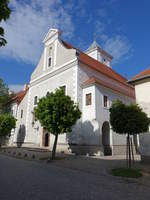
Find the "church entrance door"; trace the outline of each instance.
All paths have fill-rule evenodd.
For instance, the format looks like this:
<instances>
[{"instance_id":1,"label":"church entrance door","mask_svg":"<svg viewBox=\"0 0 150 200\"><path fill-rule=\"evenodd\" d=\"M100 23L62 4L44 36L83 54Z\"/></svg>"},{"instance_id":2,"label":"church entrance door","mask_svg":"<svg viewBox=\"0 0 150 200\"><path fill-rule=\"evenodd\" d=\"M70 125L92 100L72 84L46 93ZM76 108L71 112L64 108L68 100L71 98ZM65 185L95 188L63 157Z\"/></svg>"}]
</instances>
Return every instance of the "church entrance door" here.
<instances>
[{"instance_id":1,"label":"church entrance door","mask_svg":"<svg viewBox=\"0 0 150 200\"><path fill-rule=\"evenodd\" d=\"M108 123L107 121L103 123L102 130L102 142L104 149L104 154L105 156L110 155L112 155L112 150L110 144L110 130L109 121Z\"/></svg>"}]
</instances>

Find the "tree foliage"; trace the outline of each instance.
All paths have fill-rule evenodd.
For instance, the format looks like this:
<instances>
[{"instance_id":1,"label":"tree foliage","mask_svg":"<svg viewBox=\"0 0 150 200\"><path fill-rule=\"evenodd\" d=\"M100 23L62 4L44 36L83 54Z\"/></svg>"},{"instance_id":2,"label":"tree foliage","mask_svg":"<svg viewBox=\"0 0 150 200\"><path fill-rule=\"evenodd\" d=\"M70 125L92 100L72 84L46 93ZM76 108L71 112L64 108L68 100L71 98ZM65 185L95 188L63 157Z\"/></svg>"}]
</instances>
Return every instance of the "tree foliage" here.
<instances>
[{"instance_id":1,"label":"tree foliage","mask_svg":"<svg viewBox=\"0 0 150 200\"><path fill-rule=\"evenodd\" d=\"M110 121L113 131L120 134L127 134L127 146L126 153L127 163L127 167L131 168L131 161L132 159L134 164L134 157L133 144L131 135L135 135L140 133L147 132L149 128L150 123L150 119L148 118L146 113L142 111L142 109L136 104L125 105L120 101L118 100L114 102L113 103L110 109Z\"/></svg>"},{"instance_id":2,"label":"tree foliage","mask_svg":"<svg viewBox=\"0 0 150 200\"><path fill-rule=\"evenodd\" d=\"M8 113L10 110L10 103L9 103L12 97L13 96L9 94L9 89L6 84L5 84L1 78L0 79L0 114L4 113Z\"/></svg>"},{"instance_id":3,"label":"tree foliage","mask_svg":"<svg viewBox=\"0 0 150 200\"><path fill-rule=\"evenodd\" d=\"M121 101L117 100L118 101L113 102L111 107L110 110L110 122L112 126L113 131L120 134L128 134L132 135L141 133L146 132L147 132L149 127L150 121L150 119L148 118L146 113L142 111L142 109L136 104L124 105Z\"/></svg>"},{"instance_id":4,"label":"tree foliage","mask_svg":"<svg viewBox=\"0 0 150 200\"><path fill-rule=\"evenodd\" d=\"M9 0L0 0L0 23L3 19L5 21L9 18L11 11L9 7L8 8ZM0 47L3 46L5 46L7 42L5 38L4 37L4 30L1 26L0 29Z\"/></svg>"},{"instance_id":5,"label":"tree foliage","mask_svg":"<svg viewBox=\"0 0 150 200\"><path fill-rule=\"evenodd\" d=\"M1 114L0 117L0 147L1 145L2 139L4 139L10 134L12 129L15 128L16 124L16 119L10 114Z\"/></svg>"},{"instance_id":6,"label":"tree foliage","mask_svg":"<svg viewBox=\"0 0 150 200\"><path fill-rule=\"evenodd\" d=\"M72 127L80 117L81 113L77 105L72 101L70 97L65 95L63 89L58 89L54 92L48 93L46 97L44 97L39 100L37 108L35 110L35 117L40 121L41 125L51 133L55 135L55 140L53 148L53 152L52 157L54 156L55 158L55 153L58 135L61 134L71 132Z\"/></svg>"}]
</instances>

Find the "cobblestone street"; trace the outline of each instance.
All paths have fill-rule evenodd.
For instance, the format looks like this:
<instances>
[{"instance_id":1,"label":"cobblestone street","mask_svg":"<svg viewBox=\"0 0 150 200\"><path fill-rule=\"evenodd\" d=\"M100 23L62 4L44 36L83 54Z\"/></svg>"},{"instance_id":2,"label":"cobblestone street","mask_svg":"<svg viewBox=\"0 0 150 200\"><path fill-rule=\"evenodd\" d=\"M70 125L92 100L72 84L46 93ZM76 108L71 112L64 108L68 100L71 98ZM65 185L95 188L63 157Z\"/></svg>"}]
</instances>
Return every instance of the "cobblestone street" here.
<instances>
[{"instance_id":1,"label":"cobblestone street","mask_svg":"<svg viewBox=\"0 0 150 200\"><path fill-rule=\"evenodd\" d=\"M28 161L20 159L12 158L4 155L0 155L0 171L1 175L0 182L0 200L53 200L57 199L64 200L94 200L98 199L105 200L109 199L114 200L118 200L123 199L130 200L137 199L135 200L150 199L150 187L146 185L139 181L119 178L115 177L103 172L101 173L91 173L86 170L85 171L78 169L72 169L72 167L65 165L65 161L59 161L52 163L38 162ZM80 159L74 159L74 162L80 162ZM89 162L85 160L81 162Z\"/></svg>"}]
</instances>

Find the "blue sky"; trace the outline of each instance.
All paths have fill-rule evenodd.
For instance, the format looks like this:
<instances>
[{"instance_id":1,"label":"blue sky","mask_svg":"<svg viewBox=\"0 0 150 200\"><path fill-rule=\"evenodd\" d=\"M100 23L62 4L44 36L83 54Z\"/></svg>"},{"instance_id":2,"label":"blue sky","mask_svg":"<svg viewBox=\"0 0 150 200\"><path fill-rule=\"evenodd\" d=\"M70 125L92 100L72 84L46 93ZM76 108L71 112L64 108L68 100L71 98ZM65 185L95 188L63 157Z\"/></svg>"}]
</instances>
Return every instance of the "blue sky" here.
<instances>
[{"instance_id":1,"label":"blue sky","mask_svg":"<svg viewBox=\"0 0 150 200\"><path fill-rule=\"evenodd\" d=\"M150 32L150 14L149 10L150 6L150 1L148 0L139 1L135 0L73 0L43 0L45 1L37 0L11 0L10 6L13 11L9 20L0 24L5 28L8 43L6 47L0 48L0 75L10 87L19 91L23 84L29 82L31 74L38 62L42 51L42 40L49 28L54 27L61 29L63 38L75 46L83 50L87 49L93 40L93 35L96 34L97 42L114 57L112 66L114 70L125 76L129 79L136 74L150 66L149 51L150 53L150 38L149 40Z\"/></svg>"}]
</instances>

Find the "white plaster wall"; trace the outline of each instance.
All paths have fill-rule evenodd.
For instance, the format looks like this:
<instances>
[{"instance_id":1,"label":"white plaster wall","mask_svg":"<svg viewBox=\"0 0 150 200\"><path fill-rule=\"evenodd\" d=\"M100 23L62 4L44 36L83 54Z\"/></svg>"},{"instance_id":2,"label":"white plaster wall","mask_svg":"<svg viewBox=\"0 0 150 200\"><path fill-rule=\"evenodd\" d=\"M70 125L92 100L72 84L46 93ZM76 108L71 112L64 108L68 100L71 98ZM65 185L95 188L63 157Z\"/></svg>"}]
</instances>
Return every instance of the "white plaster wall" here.
<instances>
[{"instance_id":1,"label":"white plaster wall","mask_svg":"<svg viewBox=\"0 0 150 200\"><path fill-rule=\"evenodd\" d=\"M11 104L11 111L13 116L17 119L18 106L19 105L15 102ZM11 147L14 143L15 133L15 129L17 128L13 129L12 128L9 140L9 145L11 145Z\"/></svg>"},{"instance_id":2,"label":"white plaster wall","mask_svg":"<svg viewBox=\"0 0 150 200\"><path fill-rule=\"evenodd\" d=\"M100 129L100 135L102 135L102 126L105 121L110 121L109 113L109 109L113 101L119 99L126 104L133 102L133 100L125 96L115 92L107 88L102 87L104 86L98 86L97 84L96 91L96 118L99 123ZM114 145L122 145L126 144L126 136L124 135L120 135L112 131L111 132L111 143ZM105 94L108 98L108 108L104 108L103 97Z\"/></svg>"},{"instance_id":3,"label":"white plaster wall","mask_svg":"<svg viewBox=\"0 0 150 200\"><path fill-rule=\"evenodd\" d=\"M26 123L27 112L27 107L28 95L28 91L25 96L21 102L18 106L17 111L17 118L15 132L13 139L13 143L16 144L17 140L17 135L18 137L20 125L23 125L25 128L25 140L27 136L26 125L25 121ZM21 119L21 116L21 110L23 110L23 115Z\"/></svg>"},{"instance_id":4,"label":"white plaster wall","mask_svg":"<svg viewBox=\"0 0 150 200\"><path fill-rule=\"evenodd\" d=\"M143 110L143 111L147 113L148 117L150 117L150 94L149 96L150 90L150 79L146 79L148 80L144 80L139 83L141 84L136 84L135 87L136 100L139 105L140 105Z\"/></svg>"},{"instance_id":5,"label":"white plaster wall","mask_svg":"<svg viewBox=\"0 0 150 200\"><path fill-rule=\"evenodd\" d=\"M83 99L82 97L83 102L82 113L83 111L82 116L82 120L83 122L87 120L91 120L96 119L96 104L95 99L96 101L95 94L95 87L94 85L90 87L88 87L83 89ZM91 93L91 105L86 105L86 94L88 94Z\"/></svg>"},{"instance_id":6,"label":"white plaster wall","mask_svg":"<svg viewBox=\"0 0 150 200\"><path fill-rule=\"evenodd\" d=\"M88 55L98 61L108 66L109 67L111 67L111 59L104 55L99 51L97 50L99 49L95 49L89 52L87 52L87 56ZM104 61L105 58L105 63Z\"/></svg>"},{"instance_id":7,"label":"white plaster wall","mask_svg":"<svg viewBox=\"0 0 150 200\"><path fill-rule=\"evenodd\" d=\"M150 117L150 86L150 79L144 79L144 80L137 82L137 84L135 86L136 101L146 114ZM141 133L139 137L140 149L140 151L141 155L148 156L149 158L150 154L150 126L149 128L149 132L145 133Z\"/></svg>"},{"instance_id":8,"label":"white plaster wall","mask_svg":"<svg viewBox=\"0 0 150 200\"><path fill-rule=\"evenodd\" d=\"M50 73L56 69L58 69L60 66L65 64L76 58L76 50L74 49L68 49L64 46L59 38L55 38L52 40L47 44L44 47L42 55L38 64L31 76L31 81L32 81L39 78L44 75ZM49 48L52 47L52 64L49 68L48 65L48 58Z\"/></svg>"},{"instance_id":9,"label":"white plaster wall","mask_svg":"<svg viewBox=\"0 0 150 200\"><path fill-rule=\"evenodd\" d=\"M99 59L97 50L95 48L95 50L88 53L87 52L88 55L96 60L100 60L99 61L101 60Z\"/></svg>"},{"instance_id":10,"label":"white plaster wall","mask_svg":"<svg viewBox=\"0 0 150 200\"><path fill-rule=\"evenodd\" d=\"M31 85L29 89L28 107L27 110L28 108L27 114L28 112L27 119L27 132L31 134L28 135L28 143L32 143L38 146L42 146L42 138L43 130L39 122L35 122L34 127L32 124L32 112L34 108L34 97L38 95L38 99L41 98L47 94L47 92L55 91L55 89L60 87L61 86L65 85L66 87L66 91L67 95L71 96L71 97L75 102L76 98L76 91L77 71L77 66L72 66L74 67L71 67L58 74L40 82L34 85ZM63 134L59 136L58 143L66 144L66 136L67 135ZM50 135L50 143L52 144L54 139L53 135Z\"/></svg>"}]
</instances>

